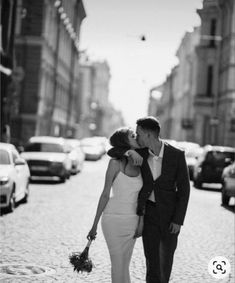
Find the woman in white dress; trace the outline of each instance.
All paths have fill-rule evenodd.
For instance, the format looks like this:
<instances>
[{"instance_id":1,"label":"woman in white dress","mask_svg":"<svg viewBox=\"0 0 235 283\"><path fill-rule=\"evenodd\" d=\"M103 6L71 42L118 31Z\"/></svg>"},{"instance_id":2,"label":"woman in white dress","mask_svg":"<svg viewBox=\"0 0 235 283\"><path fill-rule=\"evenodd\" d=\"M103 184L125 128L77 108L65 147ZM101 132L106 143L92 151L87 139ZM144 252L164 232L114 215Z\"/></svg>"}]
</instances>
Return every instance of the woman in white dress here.
<instances>
[{"instance_id":1,"label":"woman in white dress","mask_svg":"<svg viewBox=\"0 0 235 283\"><path fill-rule=\"evenodd\" d=\"M92 227L87 237L89 239L95 239L97 232L97 226L101 216L102 215L101 223L103 232L109 251L111 262L111 267L112 283L130 283L129 266L135 242L137 237L141 236L143 227L143 217L139 217L136 213L137 201L138 195L143 183L139 167L133 165L127 156L120 160L116 159L110 159L106 173L104 188L100 197L96 213ZM115 147L120 147L128 149L134 149L139 147L136 138L135 132L129 128L122 128L118 130L111 136L110 141L111 145Z\"/></svg>"}]
</instances>

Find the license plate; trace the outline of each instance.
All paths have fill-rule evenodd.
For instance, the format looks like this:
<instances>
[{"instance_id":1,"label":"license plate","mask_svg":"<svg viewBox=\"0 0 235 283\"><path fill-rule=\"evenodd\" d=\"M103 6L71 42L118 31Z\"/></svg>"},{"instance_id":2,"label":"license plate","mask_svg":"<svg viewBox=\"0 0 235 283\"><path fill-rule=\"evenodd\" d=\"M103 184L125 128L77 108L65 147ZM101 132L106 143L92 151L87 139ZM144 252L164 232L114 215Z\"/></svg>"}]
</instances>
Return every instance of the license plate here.
<instances>
[{"instance_id":1,"label":"license plate","mask_svg":"<svg viewBox=\"0 0 235 283\"><path fill-rule=\"evenodd\" d=\"M49 169L47 167L43 166L31 166L31 170L38 171L46 171Z\"/></svg>"}]
</instances>

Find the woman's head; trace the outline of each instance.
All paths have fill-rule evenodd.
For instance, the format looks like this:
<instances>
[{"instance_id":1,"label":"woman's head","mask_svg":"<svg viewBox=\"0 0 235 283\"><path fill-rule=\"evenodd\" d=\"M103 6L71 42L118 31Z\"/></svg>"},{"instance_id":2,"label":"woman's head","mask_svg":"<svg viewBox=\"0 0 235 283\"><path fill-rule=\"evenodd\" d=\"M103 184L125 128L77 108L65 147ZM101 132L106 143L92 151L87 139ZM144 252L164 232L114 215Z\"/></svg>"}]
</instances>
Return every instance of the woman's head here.
<instances>
[{"instance_id":1,"label":"woman's head","mask_svg":"<svg viewBox=\"0 0 235 283\"><path fill-rule=\"evenodd\" d=\"M110 138L110 144L114 147L120 147L129 149L132 148L138 148L139 146L136 140L136 135L133 129L127 127L123 127L115 131Z\"/></svg>"}]
</instances>

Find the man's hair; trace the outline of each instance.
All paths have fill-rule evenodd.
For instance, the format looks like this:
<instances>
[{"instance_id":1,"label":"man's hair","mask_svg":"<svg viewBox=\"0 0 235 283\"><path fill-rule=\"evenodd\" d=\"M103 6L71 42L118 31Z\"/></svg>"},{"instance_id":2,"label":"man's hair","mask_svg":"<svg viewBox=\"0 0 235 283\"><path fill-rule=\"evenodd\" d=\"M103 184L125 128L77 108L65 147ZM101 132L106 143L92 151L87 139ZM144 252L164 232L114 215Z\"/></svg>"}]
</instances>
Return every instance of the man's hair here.
<instances>
[{"instance_id":1,"label":"man's hair","mask_svg":"<svg viewBox=\"0 0 235 283\"><path fill-rule=\"evenodd\" d=\"M117 129L112 135L109 140L111 145L114 147L118 147L130 149L130 145L128 137L130 130L130 128L126 127L122 127L124 128Z\"/></svg>"},{"instance_id":2,"label":"man's hair","mask_svg":"<svg viewBox=\"0 0 235 283\"><path fill-rule=\"evenodd\" d=\"M145 130L154 132L155 133L158 135L159 135L160 131L161 128L160 123L158 119L152 116L146 116L148 117L144 117L137 120L136 124Z\"/></svg>"}]
</instances>

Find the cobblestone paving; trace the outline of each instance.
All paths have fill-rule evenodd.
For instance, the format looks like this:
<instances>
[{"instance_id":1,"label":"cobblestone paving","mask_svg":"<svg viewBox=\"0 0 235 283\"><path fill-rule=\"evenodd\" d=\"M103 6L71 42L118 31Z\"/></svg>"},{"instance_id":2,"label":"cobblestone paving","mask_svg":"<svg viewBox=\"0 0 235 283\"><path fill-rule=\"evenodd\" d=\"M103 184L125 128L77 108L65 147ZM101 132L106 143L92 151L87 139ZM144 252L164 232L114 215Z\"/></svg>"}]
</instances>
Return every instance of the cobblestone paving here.
<instances>
[{"instance_id":1,"label":"cobblestone paving","mask_svg":"<svg viewBox=\"0 0 235 283\"><path fill-rule=\"evenodd\" d=\"M79 174L70 178L65 184L51 183L34 183L30 185L31 191L29 203L19 205L14 213L2 215L0 219L1 234L0 243L1 248L0 263L34 264L55 269L54 274L37 277L21 277L7 278L0 275L0 282L6 283L35 282L77 282L110 283L110 262L107 248L99 226L97 240L91 245L90 255L96 266L90 274L77 274L73 272L68 260L68 255L75 251L82 251L87 242L86 237L93 220L99 195L103 188L104 176L108 158L104 157L101 161L93 162L86 162L83 171ZM234 265L234 213L229 209L220 206L220 193L215 191L199 190L192 188L190 202L185 224L182 229L177 250L175 256L175 261L172 274L171 283L191 283L234 282L234 275L222 280L215 280L208 274L207 267L210 258L221 254L229 259L232 266ZM133 254L130 270L133 283L145 283L145 264L141 239L138 238ZM231 274L235 274L233 269Z\"/></svg>"}]
</instances>

